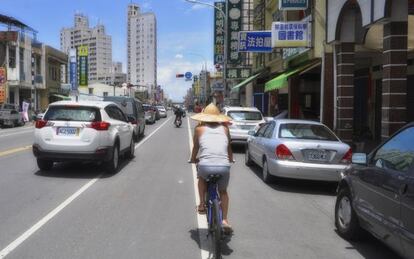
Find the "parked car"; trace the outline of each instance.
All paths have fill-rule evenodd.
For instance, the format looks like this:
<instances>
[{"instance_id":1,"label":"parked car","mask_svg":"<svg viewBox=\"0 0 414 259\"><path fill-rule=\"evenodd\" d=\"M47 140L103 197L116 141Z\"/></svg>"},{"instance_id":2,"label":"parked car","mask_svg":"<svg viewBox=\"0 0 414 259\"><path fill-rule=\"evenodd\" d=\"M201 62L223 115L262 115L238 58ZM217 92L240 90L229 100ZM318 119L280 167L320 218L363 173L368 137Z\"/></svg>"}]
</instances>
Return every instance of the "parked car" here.
<instances>
[{"instance_id":1,"label":"parked car","mask_svg":"<svg viewBox=\"0 0 414 259\"><path fill-rule=\"evenodd\" d=\"M110 101L116 103L128 117L132 123L134 127L134 141L138 141L140 137L144 136L145 132L145 112L143 107L142 102L137 99L132 97L116 96L106 96L103 101Z\"/></svg>"},{"instance_id":2,"label":"parked car","mask_svg":"<svg viewBox=\"0 0 414 259\"><path fill-rule=\"evenodd\" d=\"M245 144L249 136L248 132L257 128L260 123L266 123L261 112L257 108L253 107L223 107L223 113L228 116L232 118L232 120L229 127L231 139L232 143L241 143Z\"/></svg>"},{"instance_id":3,"label":"parked car","mask_svg":"<svg viewBox=\"0 0 414 259\"><path fill-rule=\"evenodd\" d=\"M23 117L19 111L19 106L14 104L0 104L0 126L2 127L7 126L12 127L21 126L25 124Z\"/></svg>"},{"instance_id":4,"label":"parked car","mask_svg":"<svg viewBox=\"0 0 414 259\"><path fill-rule=\"evenodd\" d=\"M156 120L160 120L161 116L159 111L156 107L156 106L153 105L152 108L154 110L155 114L155 118Z\"/></svg>"},{"instance_id":5,"label":"parked car","mask_svg":"<svg viewBox=\"0 0 414 259\"><path fill-rule=\"evenodd\" d=\"M155 119L156 113L151 105L147 104L143 104L143 106L145 113L145 119L146 123L153 124L156 122L156 117Z\"/></svg>"},{"instance_id":6,"label":"parked car","mask_svg":"<svg viewBox=\"0 0 414 259\"><path fill-rule=\"evenodd\" d=\"M156 107L160 115L160 118L166 118L167 116L167 112L164 106L160 105L157 105Z\"/></svg>"},{"instance_id":7,"label":"parked car","mask_svg":"<svg viewBox=\"0 0 414 259\"><path fill-rule=\"evenodd\" d=\"M38 167L42 170L50 170L53 166L54 162L77 161L98 161L103 162L107 171L113 173L117 171L119 163L119 156L123 154L130 158L134 157L135 143L133 136L134 128L132 124L128 122L128 118L116 104L112 102L84 102L61 101L50 104L42 120L36 121L35 128L33 148L33 153L37 160Z\"/></svg>"},{"instance_id":8,"label":"parked car","mask_svg":"<svg viewBox=\"0 0 414 259\"><path fill-rule=\"evenodd\" d=\"M414 144L414 123L411 123L400 130L368 155L360 153L354 154L352 158L352 166L344 172L344 176L338 187L338 193L335 208L335 224L339 234L345 239L354 240L361 236L362 229L366 230L404 257L409 258L414 258Z\"/></svg>"},{"instance_id":9,"label":"parked car","mask_svg":"<svg viewBox=\"0 0 414 259\"><path fill-rule=\"evenodd\" d=\"M341 178L341 174L349 165L351 161L352 153L350 146L344 143L326 126L318 122L299 120L280 119L269 122L262 125L257 132L252 131L248 133L253 135L248 139L245 152L245 162L247 166L255 163L263 168L263 181L270 182L274 176L289 178L330 181L339 181Z\"/></svg>"}]
</instances>

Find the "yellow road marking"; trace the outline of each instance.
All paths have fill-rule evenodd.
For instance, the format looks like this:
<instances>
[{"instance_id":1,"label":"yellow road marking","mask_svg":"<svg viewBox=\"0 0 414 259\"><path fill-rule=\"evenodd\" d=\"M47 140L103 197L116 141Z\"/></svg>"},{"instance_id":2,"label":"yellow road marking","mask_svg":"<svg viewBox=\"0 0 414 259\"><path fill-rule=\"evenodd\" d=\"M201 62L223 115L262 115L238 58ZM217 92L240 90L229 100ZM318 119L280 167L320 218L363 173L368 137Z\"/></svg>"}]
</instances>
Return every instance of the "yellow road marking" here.
<instances>
[{"instance_id":1,"label":"yellow road marking","mask_svg":"<svg viewBox=\"0 0 414 259\"><path fill-rule=\"evenodd\" d=\"M0 157L12 154L19 152L25 151L32 148L32 145L28 145L30 146L26 146L12 149L0 152Z\"/></svg>"}]
</instances>

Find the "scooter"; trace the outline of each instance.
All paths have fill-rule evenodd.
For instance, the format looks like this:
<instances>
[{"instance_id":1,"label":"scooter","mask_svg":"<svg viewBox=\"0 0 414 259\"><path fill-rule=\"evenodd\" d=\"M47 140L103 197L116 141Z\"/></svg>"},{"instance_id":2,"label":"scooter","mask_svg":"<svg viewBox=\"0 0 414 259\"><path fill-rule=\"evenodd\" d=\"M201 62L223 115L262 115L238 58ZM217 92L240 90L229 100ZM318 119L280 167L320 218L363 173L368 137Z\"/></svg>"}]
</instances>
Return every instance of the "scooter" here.
<instances>
[{"instance_id":1,"label":"scooter","mask_svg":"<svg viewBox=\"0 0 414 259\"><path fill-rule=\"evenodd\" d=\"M174 123L177 128L181 126L182 122L182 121L181 117L180 117L176 119Z\"/></svg>"}]
</instances>

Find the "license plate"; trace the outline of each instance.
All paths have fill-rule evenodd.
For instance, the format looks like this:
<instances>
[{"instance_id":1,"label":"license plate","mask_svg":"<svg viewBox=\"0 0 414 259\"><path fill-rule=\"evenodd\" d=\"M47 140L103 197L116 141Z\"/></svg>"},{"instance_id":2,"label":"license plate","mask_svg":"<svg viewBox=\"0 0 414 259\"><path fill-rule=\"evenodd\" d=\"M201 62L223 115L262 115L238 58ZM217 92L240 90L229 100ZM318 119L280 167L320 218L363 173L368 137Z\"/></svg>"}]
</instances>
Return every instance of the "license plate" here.
<instances>
[{"instance_id":1,"label":"license plate","mask_svg":"<svg viewBox=\"0 0 414 259\"><path fill-rule=\"evenodd\" d=\"M311 151L309 152L308 153L308 160L311 161L326 161L328 160L328 156L327 152L321 151Z\"/></svg>"},{"instance_id":2,"label":"license plate","mask_svg":"<svg viewBox=\"0 0 414 259\"><path fill-rule=\"evenodd\" d=\"M241 129L245 130L249 130L253 128L253 126L249 125L241 125L241 127L240 125Z\"/></svg>"},{"instance_id":3,"label":"license plate","mask_svg":"<svg viewBox=\"0 0 414 259\"><path fill-rule=\"evenodd\" d=\"M64 127L59 127L61 128L57 128L57 135L66 136L78 136L78 128Z\"/></svg>"}]
</instances>

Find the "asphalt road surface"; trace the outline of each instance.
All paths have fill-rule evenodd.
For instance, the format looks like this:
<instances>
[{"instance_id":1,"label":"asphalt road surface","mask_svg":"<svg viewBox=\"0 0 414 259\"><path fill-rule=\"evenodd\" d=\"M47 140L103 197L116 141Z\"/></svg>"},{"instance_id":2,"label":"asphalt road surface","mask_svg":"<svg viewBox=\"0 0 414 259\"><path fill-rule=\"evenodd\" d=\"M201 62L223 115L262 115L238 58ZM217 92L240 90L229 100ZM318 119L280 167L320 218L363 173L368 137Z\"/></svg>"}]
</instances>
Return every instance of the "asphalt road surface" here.
<instances>
[{"instance_id":1,"label":"asphalt road surface","mask_svg":"<svg viewBox=\"0 0 414 259\"><path fill-rule=\"evenodd\" d=\"M33 127L0 130L0 258L169 258L190 259L211 257L209 240L206 236L205 219L195 213L196 202L193 167L187 163L190 151L189 134L193 130L194 124L185 119L181 128L174 128L171 116L146 127L146 137L136 145L136 157L130 161L123 161L121 170L115 175L106 175L100 166L93 164L58 164L52 171L45 173L39 171L31 151ZM268 186L260 178L260 169L256 167L247 168L244 164L243 147L235 147L235 164L232 168L229 191L230 199L230 222L234 228L234 235L226 240L224 247L224 258L347 258L398 258L396 254L372 237L360 243L350 243L340 238L335 231L334 220L335 185L317 182L282 180Z\"/></svg>"}]
</instances>

